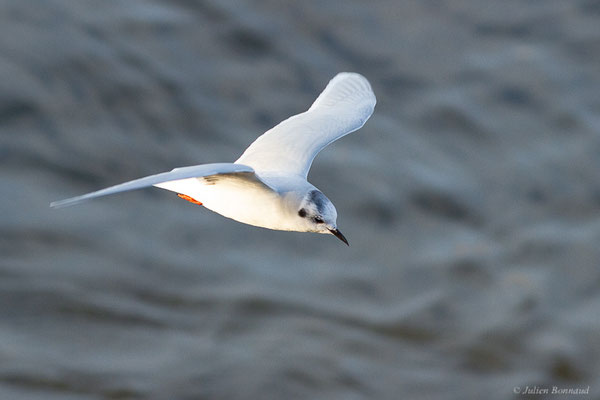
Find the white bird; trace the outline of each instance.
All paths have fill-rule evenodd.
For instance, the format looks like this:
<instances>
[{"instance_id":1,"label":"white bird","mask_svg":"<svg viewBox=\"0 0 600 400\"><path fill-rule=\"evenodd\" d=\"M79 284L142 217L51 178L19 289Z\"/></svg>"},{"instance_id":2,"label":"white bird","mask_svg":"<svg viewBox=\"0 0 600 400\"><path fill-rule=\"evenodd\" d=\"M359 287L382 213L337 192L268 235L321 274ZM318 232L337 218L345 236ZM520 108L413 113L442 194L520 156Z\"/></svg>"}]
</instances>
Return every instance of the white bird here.
<instances>
[{"instance_id":1,"label":"white bird","mask_svg":"<svg viewBox=\"0 0 600 400\"><path fill-rule=\"evenodd\" d=\"M308 110L285 120L256 139L234 163L218 163L176 168L171 171L145 177L72 198L51 203L51 207L62 207L72 205L96 197L152 186L175 192L180 197L239 222L275 230L324 233L334 235L348 245L348 241L337 227L337 211L331 201L318 189L307 181L308 172L315 156L330 143L362 127L372 114L376 103L376 98L367 79L356 73L339 73L331 81Z\"/></svg>"}]
</instances>

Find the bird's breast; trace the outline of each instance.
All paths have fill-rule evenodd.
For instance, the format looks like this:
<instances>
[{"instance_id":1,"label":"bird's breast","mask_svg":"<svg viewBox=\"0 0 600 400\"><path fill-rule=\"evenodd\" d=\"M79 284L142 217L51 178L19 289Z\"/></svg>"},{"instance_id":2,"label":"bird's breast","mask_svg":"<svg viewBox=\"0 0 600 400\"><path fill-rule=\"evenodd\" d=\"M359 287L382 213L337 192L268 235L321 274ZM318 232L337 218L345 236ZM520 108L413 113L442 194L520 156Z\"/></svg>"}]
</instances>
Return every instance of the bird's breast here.
<instances>
[{"instance_id":1,"label":"bird's breast","mask_svg":"<svg viewBox=\"0 0 600 400\"><path fill-rule=\"evenodd\" d=\"M204 190L200 197L201 201L205 207L228 218L247 224L271 229L286 230L290 230L288 226L288 221L289 217L282 197L276 192L268 190L252 188L238 188L219 185L213 187L209 187Z\"/></svg>"}]
</instances>

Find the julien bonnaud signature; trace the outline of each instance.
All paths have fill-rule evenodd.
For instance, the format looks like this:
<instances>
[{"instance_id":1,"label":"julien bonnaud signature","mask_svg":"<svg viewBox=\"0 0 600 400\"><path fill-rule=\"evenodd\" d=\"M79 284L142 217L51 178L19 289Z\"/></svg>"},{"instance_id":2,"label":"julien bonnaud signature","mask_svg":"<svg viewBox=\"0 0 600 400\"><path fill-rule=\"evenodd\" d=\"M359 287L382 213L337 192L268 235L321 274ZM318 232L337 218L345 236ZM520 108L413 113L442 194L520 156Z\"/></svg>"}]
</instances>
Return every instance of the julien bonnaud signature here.
<instances>
[{"instance_id":1,"label":"julien bonnaud signature","mask_svg":"<svg viewBox=\"0 0 600 400\"><path fill-rule=\"evenodd\" d=\"M586 395L590 393L590 386L582 387L570 387L548 386L539 386L535 385L531 386L528 385L524 387L517 386L512 389L515 394L528 395L562 395L566 394L581 395Z\"/></svg>"}]
</instances>

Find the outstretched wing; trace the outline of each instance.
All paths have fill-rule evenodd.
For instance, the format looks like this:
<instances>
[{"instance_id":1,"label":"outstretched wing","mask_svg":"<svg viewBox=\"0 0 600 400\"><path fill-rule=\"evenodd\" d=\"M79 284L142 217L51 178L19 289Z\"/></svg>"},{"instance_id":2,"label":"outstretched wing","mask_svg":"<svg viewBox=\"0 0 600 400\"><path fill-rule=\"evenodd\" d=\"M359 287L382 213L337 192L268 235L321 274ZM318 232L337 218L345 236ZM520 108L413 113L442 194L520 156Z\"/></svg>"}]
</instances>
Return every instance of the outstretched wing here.
<instances>
[{"instance_id":1,"label":"outstretched wing","mask_svg":"<svg viewBox=\"0 0 600 400\"><path fill-rule=\"evenodd\" d=\"M134 180L100 190L79 196L51 203L50 207L57 208L73 205L92 198L153 186L158 186L166 182L177 181L190 178L195 178L224 175L230 176L235 175L239 175L241 179L253 180L258 180L252 168L246 165L229 163L214 163L180 168L176 168L171 171L145 177Z\"/></svg>"},{"instance_id":2,"label":"outstretched wing","mask_svg":"<svg viewBox=\"0 0 600 400\"><path fill-rule=\"evenodd\" d=\"M279 173L299 175L306 178L313 160L319 151L335 140L362 127L371 115L376 103L376 98L367 79L358 73L340 73L334 77L312 105L308 111L291 117L266 132L250 145L236 162L242 164L250 166L260 173L271 171Z\"/></svg>"}]
</instances>

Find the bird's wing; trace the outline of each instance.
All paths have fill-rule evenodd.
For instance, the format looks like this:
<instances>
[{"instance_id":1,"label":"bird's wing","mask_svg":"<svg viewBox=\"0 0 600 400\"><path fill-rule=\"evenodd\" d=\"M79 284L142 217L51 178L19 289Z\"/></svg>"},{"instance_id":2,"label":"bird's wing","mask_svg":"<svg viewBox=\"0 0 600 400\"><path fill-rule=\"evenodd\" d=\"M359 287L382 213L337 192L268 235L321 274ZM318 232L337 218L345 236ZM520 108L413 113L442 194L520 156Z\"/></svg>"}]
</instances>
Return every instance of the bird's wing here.
<instances>
[{"instance_id":1,"label":"bird's wing","mask_svg":"<svg viewBox=\"0 0 600 400\"><path fill-rule=\"evenodd\" d=\"M90 193L75 197L51 203L50 207L57 208L73 205L89 199L121 192L159 185L166 182L182 180L183 179L225 175L229 176L236 175L243 179L254 181L260 181L258 177L254 174L254 170L250 167L242 164L224 163L214 163L180 168L176 168L171 171L145 177L134 180L113 186Z\"/></svg>"},{"instance_id":2,"label":"bird's wing","mask_svg":"<svg viewBox=\"0 0 600 400\"><path fill-rule=\"evenodd\" d=\"M236 162L242 164L251 166L260 173L270 171L279 173L299 175L306 178L313 160L319 151L335 140L362 127L371 115L376 103L376 98L367 79L358 73L340 73L334 77L312 105L306 112L290 117L266 132L253 142Z\"/></svg>"}]
</instances>

